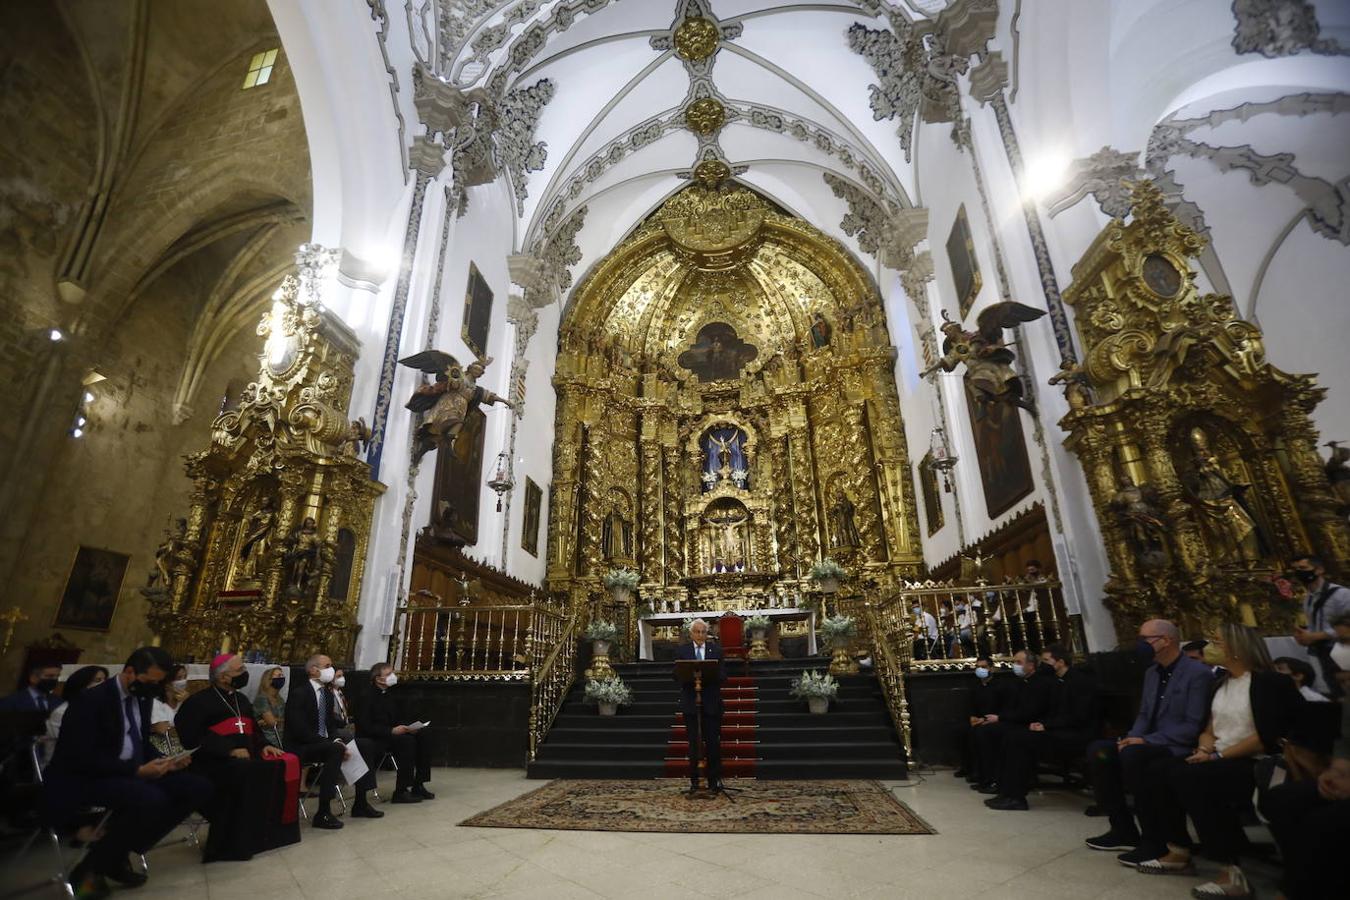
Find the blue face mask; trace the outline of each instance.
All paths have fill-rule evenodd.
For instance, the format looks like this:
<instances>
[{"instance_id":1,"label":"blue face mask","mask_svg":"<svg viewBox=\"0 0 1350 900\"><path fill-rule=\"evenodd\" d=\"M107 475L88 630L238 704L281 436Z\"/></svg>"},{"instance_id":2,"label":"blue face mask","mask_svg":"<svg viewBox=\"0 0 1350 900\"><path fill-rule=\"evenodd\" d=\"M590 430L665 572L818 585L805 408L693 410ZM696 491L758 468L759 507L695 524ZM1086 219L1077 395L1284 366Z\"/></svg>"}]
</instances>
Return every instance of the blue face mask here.
<instances>
[{"instance_id":1,"label":"blue face mask","mask_svg":"<svg viewBox=\"0 0 1350 900\"><path fill-rule=\"evenodd\" d=\"M1142 662L1147 663L1152 662L1155 656L1155 651L1150 641L1143 638L1138 638L1135 647L1135 654Z\"/></svg>"},{"instance_id":2,"label":"blue face mask","mask_svg":"<svg viewBox=\"0 0 1350 900\"><path fill-rule=\"evenodd\" d=\"M981 681L989 678L990 674L989 669L982 667L978 667L974 670L976 675Z\"/></svg>"},{"instance_id":3,"label":"blue face mask","mask_svg":"<svg viewBox=\"0 0 1350 900\"><path fill-rule=\"evenodd\" d=\"M1013 663L1012 668L1012 673L1017 677L1023 677L1025 674L1025 667L1020 663Z\"/></svg>"}]
</instances>

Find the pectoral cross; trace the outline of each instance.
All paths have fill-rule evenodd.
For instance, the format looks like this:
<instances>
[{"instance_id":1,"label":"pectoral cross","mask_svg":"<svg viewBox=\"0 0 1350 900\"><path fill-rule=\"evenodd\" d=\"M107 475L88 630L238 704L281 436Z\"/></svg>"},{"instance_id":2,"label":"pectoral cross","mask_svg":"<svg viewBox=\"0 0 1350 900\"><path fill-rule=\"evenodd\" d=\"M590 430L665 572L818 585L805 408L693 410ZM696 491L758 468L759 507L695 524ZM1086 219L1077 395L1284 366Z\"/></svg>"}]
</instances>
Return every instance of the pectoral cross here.
<instances>
[{"instance_id":1,"label":"pectoral cross","mask_svg":"<svg viewBox=\"0 0 1350 900\"><path fill-rule=\"evenodd\" d=\"M242 718L236 718L236 727L241 735L245 733L245 725Z\"/></svg>"}]
</instances>

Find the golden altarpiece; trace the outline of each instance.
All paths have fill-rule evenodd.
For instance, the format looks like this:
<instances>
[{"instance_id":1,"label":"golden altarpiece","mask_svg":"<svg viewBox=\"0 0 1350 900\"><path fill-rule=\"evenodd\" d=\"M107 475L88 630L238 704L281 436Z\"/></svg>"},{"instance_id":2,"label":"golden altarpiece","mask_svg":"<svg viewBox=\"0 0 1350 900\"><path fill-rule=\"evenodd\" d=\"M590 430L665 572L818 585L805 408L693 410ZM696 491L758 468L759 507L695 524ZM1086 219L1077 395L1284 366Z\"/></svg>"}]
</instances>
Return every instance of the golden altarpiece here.
<instances>
[{"instance_id":1,"label":"golden altarpiece","mask_svg":"<svg viewBox=\"0 0 1350 900\"><path fill-rule=\"evenodd\" d=\"M147 619L158 638L178 658L206 659L219 648L259 652L268 659L294 660L321 650L337 660L350 659L358 626L357 612L374 502L385 486L371 480L369 466L355 456L365 428L346 419L359 343L353 332L289 275L256 330L264 345L256 380L245 388L237 403L214 419L210 448L186 457L186 471L194 483L190 510L156 553L158 575L143 592L152 604Z\"/></svg>"},{"instance_id":2,"label":"golden altarpiece","mask_svg":"<svg viewBox=\"0 0 1350 900\"><path fill-rule=\"evenodd\" d=\"M1312 551L1335 563L1350 559L1350 537L1316 451L1317 433L1308 415L1325 393L1310 376L1285 374L1265 360L1260 328L1237 317L1230 297L1199 292L1191 266L1205 240L1170 214L1156 185L1144 180L1132 186L1133 215L1129 225L1117 219L1104 229L1073 269L1073 282L1063 297L1075 310L1084 363L1064 369L1053 381L1064 384L1071 411L1059 423L1070 434L1066 442L1083 464L1112 567L1106 599L1122 639L1131 638L1143 617L1160 613L1183 623L1186 631L1197 634L1217 620L1238 617L1268 632L1289 632L1299 604L1279 590L1277 577L1294 554Z\"/></svg>"},{"instance_id":3,"label":"golden altarpiece","mask_svg":"<svg viewBox=\"0 0 1350 900\"><path fill-rule=\"evenodd\" d=\"M549 590L575 596L601 596L600 579L610 568L631 567L640 573L642 604L669 612L759 608L801 602L813 562L829 555L867 581L885 585L918 573L921 563L909 462L893 372L895 358L878 292L865 271L837 242L736 182L694 184L670 198L595 268L574 293L562 325L555 383L558 398L547 572ZM605 613L631 633L637 615L631 604Z\"/></svg>"}]
</instances>

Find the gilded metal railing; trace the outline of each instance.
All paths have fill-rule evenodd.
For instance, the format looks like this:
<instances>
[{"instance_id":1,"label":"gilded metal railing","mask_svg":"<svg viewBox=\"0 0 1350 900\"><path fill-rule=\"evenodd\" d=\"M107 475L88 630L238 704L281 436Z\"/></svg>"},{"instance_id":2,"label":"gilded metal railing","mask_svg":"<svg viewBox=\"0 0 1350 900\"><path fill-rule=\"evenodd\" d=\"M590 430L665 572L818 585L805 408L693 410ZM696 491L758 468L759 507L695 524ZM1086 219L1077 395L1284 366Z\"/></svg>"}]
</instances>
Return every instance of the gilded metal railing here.
<instances>
[{"instance_id":1,"label":"gilded metal railing","mask_svg":"<svg viewBox=\"0 0 1350 900\"><path fill-rule=\"evenodd\" d=\"M577 647L583 619L581 612L575 609L563 624L557 639L547 644L536 644L535 648L542 653L534 667L531 683L531 699L528 759L533 760L541 743L556 717L577 675Z\"/></svg>"},{"instance_id":2,"label":"gilded metal railing","mask_svg":"<svg viewBox=\"0 0 1350 900\"><path fill-rule=\"evenodd\" d=\"M887 607L895 604L912 638L912 666L917 669L944 669L969 668L977 656L989 655L996 662L1007 662L1016 651L1027 649L1038 652L1052 642L1071 642L1061 588L1057 580L964 585L947 582L907 583L886 600Z\"/></svg>"},{"instance_id":3,"label":"gilded metal railing","mask_svg":"<svg viewBox=\"0 0 1350 900\"><path fill-rule=\"evenodd\" d=\"M427 680L528 681L537 663L538 648L552 647L563 633L567 617L562 611L543 603L520 605L476 606L408 605L399 609L399 654L395 665L405 678Z\"/></svg>"},{"instance_id":4,"label":"gilded metal railing","mask_svg":"<svg viewBox=\"0 0 1350 900\"><path fill-rule=\"evenodd\" d=\"M854 616L859 625L859 638L867 642L864 646L870 647L874 670L898 736L904 748L906 760L912 761L911 725L903 672L908 665L909 639L903 627L903 617L895 617L898 604L888 604L873 597L864 597L850 608L843 611Z\"/></svg>"}]
</instances>

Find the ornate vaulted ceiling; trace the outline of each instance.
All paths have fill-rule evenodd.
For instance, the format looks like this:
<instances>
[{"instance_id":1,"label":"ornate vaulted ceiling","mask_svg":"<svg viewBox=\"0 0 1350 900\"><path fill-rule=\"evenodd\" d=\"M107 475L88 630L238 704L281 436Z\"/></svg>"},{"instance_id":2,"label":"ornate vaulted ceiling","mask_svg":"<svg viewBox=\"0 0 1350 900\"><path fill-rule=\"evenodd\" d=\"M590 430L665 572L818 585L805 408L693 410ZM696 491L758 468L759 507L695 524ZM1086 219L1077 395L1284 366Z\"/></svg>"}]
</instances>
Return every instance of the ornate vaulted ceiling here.
<instances>
[{"instance_id":1,"label":"ornate vaulted ceiling","mask_svg":"<svg viewBox=\"0 0 1350 900\"><path fill-rule=\"evenodd\" d=\"M922 69L926 56L921 34L926 16L946 6L945 0L866 0L787 4L753 0L408 0L408 22L414 46L426 69L464 93L495 104L497 160L509 172L518 216L518 245L538 251L573 211L589 206L588 232L599 218L602 246L610 246L682 184L700 160L720 159L742 180L799 215L838 222L840 190L856 190L887 209L908 207L913 193L909 141L922 84L884 69L903 59ZM457 153L457 173L462 183L475 184L472 152ZM835 177L833 194L822 173Z\"/></svg>"}]
</instances>

